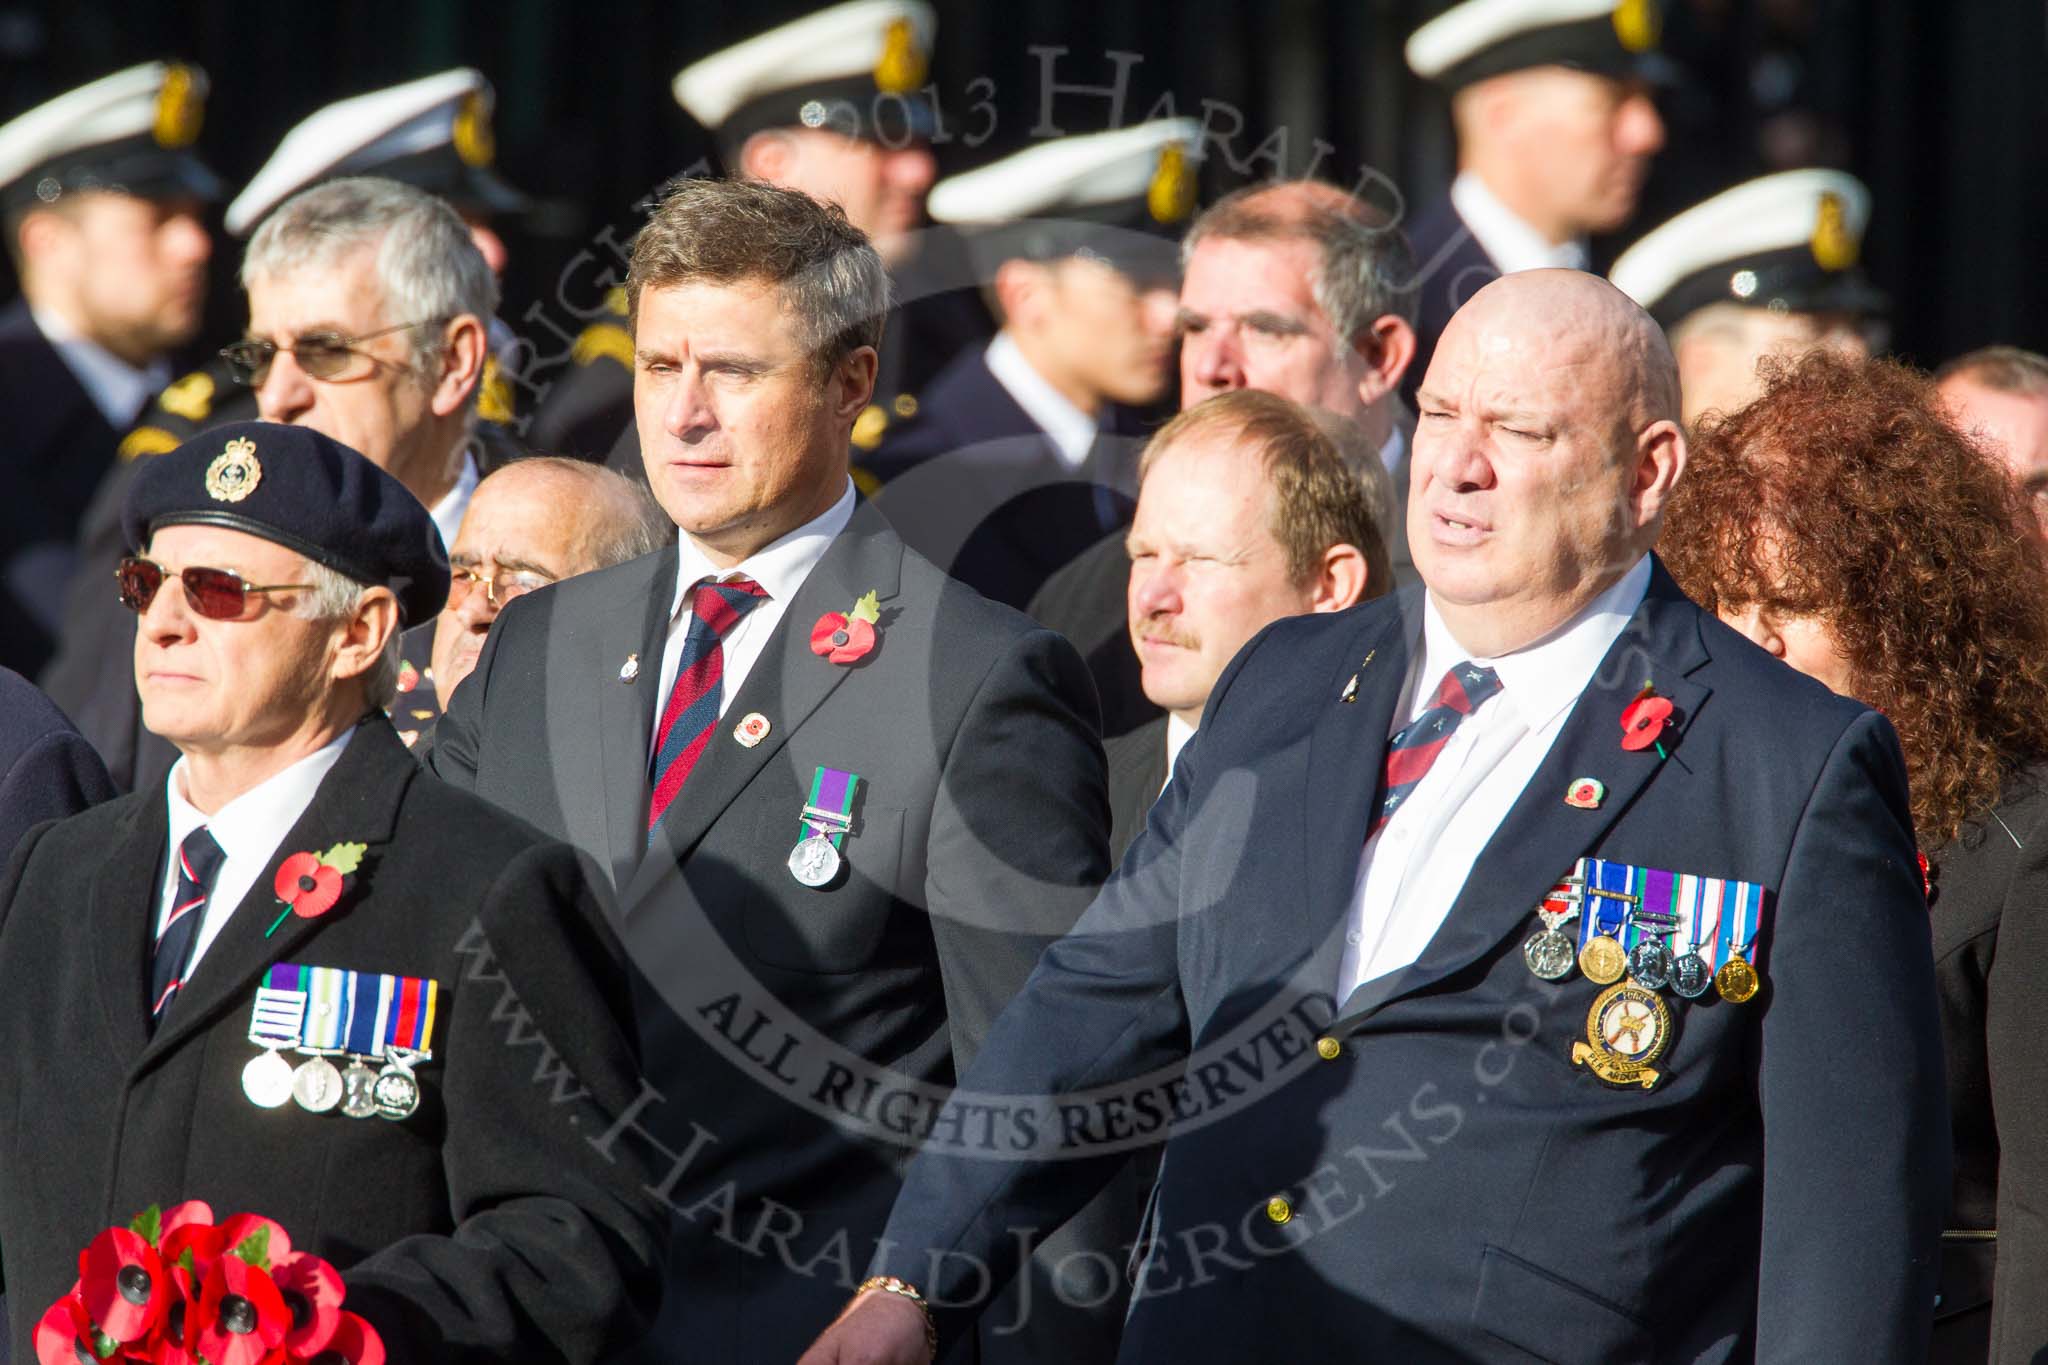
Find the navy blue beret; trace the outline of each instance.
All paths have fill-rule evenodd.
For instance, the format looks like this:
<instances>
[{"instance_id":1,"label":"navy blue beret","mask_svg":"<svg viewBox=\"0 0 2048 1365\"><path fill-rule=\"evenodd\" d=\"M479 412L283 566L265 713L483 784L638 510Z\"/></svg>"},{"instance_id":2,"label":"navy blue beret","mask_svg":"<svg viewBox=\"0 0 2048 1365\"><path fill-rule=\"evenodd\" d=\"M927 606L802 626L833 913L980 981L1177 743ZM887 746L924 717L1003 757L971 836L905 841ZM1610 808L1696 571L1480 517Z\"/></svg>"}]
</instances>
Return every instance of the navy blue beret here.
<instances>
[{"instance_id":1,"label":"navy blue beret","mask_svg":"<svg viewBox=\"0 0 2048 1365\"><path fill-rule=\"evenodd\" d=\"M448 560L437 529L424 506L395 478L353 449L308 428L263 422L240 422L211 428L168 453L147 458L127 489L121 522L129 546L140 550L160 528L176 525L216 526L242 531L286 547L359 583L390 587L408 624L419 624L435 616L445 603L450 580Z\"/></svg>"}]
</instances>

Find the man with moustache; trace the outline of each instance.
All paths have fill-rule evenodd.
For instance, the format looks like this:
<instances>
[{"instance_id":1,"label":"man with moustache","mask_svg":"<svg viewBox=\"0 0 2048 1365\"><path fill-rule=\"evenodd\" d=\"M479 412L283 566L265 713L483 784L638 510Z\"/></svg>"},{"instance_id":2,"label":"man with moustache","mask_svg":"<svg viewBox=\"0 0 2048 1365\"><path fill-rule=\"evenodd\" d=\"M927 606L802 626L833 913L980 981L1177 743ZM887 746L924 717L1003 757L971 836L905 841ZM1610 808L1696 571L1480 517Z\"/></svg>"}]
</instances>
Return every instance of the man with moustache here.
<instances>
[{"instance_id":1,"label":"man with moustache","mask_svg":"<svg viewBox=\"0 0 2048 1365\"><path fill-rule=\"evenodd\" d=\"M891 1280L858 1296L802 1365L922 1364L972 1317L949 1306L968 1267L1006 1269L1005 1229L1058 1216L1119 1161L1109 1103L1184 1066L1196 1085L1178 1091L1122 1360L1380 1359L1425 1365L1520 1356L1608 1365L1657 1360L1918 1362L1926 1355L1948 1182L1948 1126L1926 917L1898 741L1883 717L1787 669L1683 596L1650 551L1686 460L1675 365L1656 323L1604 280L1579 272L1534 270L1487 285L1452 319L1421 386L1408 528L1423 586L1348 613L1289 617L1256 637L1223 674L1147 830L1073 932L1051 947L961 1083L973 1093L1040 1096L1052 1138L1012 1159L973 1161L932 1146L914 1162L872 1269ZM1240 1078L1224 1056L1262 1060L1262 1082L1203 1094L1203 1067ZM1060 1128L1057 1106L1085 1101L1100 1120Z\"/></svg>"},{"instance_id":2,"label":"man with moustache","mask_svg":"<svg viewBox=\"0 0 2048 1365\"><path fill-rule=\"evenodd\" d=\"M1183 270L1178 316L1181 406L1187 409L1216 394L1247 388L1270 392L1347 420L1358 429L1344 447L1368 446L1393 480L1396 514L1387 540L1396 582L1413 581L1403 524L1407 490L1407 429L1397 390L1415 352L1413 262L1405 238L1370 207L1337 187L1311 180L1243 188L1218 201L1195 220L1181 244ZM1160 709L1147 699L1130 643L1126 604L1129 563L1120 531L1108 536L1050 579L1029 605L1031 616L1074 641L1088 661L1103 703L1104 735L1113 738L1158 719Z\"/></svg>"},{"instance_id":3,"label":"man with moustache","mask_svg":"<svg viewBox=\"0 0 2048 1365\"><path fill-rule=\"evenodd\" d=\"M118 437L170 377L168 353L193 338L201 322L211 242L201 214L220 191L219 181L191 150L203 122L206 76L195 67L153 62L126 69L49 100L0 126L0 223L23 296L0 313L0 401L13 424L0 463L9 496L0 516L0 664L32 675L45 664L59 631L64 591L75 563L73 541L96 486L111 463Z\"/></svg>"},{"instance_id":4,"label":"man with moustache","mask_svg":"<svg viewBox=\"0 0 2048 1365\"><path fill-rule=\"evenodd\" d=\"M1108 870L1103 769L1086 672L1068 642L942 575L857 500L849 474L849 430L871 398L887 280L878 254L839 209L758 181L688 180L673 189L635 239L627 286L633 312L636 416L649 485L681 533L663 552L525 594L502 613L435 731L432 771L571 841L604 876L634 965L648 1068L644 1100L617 1118L612 1138L654 1156L672 1213L672 1293L640 1359L787 1363L851 1288L894 1195L913 1134L889 1122L907 1100L930 1113L1048 942L1066 930ZM1107 1254L1137 1226L1137 1190L1063 1262L1057 1239L1033 1259L1030 1319L1016 1332L999 1306L979 1342L984 1358L1099 1360L1111 1355L1122 1303Z\"/></svg>"}]
</instances>

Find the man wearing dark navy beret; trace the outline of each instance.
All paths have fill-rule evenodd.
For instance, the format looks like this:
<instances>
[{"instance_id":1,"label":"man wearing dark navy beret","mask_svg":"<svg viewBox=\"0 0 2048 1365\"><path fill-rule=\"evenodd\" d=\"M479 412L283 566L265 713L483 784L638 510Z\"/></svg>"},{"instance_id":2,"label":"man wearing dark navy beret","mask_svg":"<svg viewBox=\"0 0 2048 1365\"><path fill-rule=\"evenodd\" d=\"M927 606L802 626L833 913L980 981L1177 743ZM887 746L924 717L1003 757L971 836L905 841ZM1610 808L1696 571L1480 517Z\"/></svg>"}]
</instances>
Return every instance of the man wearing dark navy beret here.
<instances>
[{"instance_id":1,"label":"man wearing dark navy beret","mask_svg":"<svg viewBox=\"0 0 2048 1365\"><path fill-rule=\"evenodd\" d=\"M0 1258L15 1312L13 1358L26 1360L37 1311L70 1288L85 1243L149 1205L203 1199L219 1213L260 1212L343 1272L348 1300L400 1360L594 1361L637 1337L659 1294L659 1222L632 1154L592 1142L634 1097L639 1065L620 957L568 848L422 774L381 713L395 685L399 631L433 616L446 597L448 564L427 510L391 476L342 444L309 430L245 422L212 430L141 469L125 501L121 598L139 617L134 666L146 724L182 752L164 784L28 833L0 885L0 1025L12 1060L0 1078L0 1111L17 1116L12 1158L0 1170Z\"/></svg>"}]
</instances>

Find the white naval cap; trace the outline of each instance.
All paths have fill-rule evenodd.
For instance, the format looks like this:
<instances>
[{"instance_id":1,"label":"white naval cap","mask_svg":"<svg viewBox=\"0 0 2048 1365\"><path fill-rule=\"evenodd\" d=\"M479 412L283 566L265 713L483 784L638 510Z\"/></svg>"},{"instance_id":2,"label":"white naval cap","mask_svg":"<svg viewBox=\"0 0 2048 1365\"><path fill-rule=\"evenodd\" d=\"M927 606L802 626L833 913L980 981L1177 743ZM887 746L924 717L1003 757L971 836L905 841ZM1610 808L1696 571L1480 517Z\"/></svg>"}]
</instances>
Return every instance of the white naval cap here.
<instances>
[{"instance_id":1,"label":"white naval cap","mask_svg":"<svg viewBox=\"0 0 2048 1365\"><path fill-rule=\"evenodd\" d=\"M198 67L158 61L136 65L62 94L0 125L0 200L10 209L55 202L66 194L108 189L147 197L218 198L221 182L190 150L203 124L207 77Z\"/></svg>"},{"instance_id":2,"label":"white naval cap","mask_svg":"<svg viewBox=\"0 0 2048 1365\"><path fill-rule=\"evenodd\" d=\"M1021 257L1044 260L1080 254L1095 255L1131 273L1149 277L1172 271L1175 253L1171 247L1194 210L1197 196L1197 164L1202 156L1201 124L1183 117L1156 120L1114 131L1065 137L1035 145L982 167L939 181L929 194L928 211L933 219L974 234L977 255L987 264Z\"/></svg>"},{"instance_id":3,"label":"white naval cap","mask_svg":"<svg viewBox=\"0 0 2048 1365\"><path fill-rule=\"evenodd\" d=\"M1415 30L1404 49L1409 68L1417 75L1453 89L1511 71L1542 65L1561 65L1619 78L1639 74L1640 59L1655 48L1661 33L1661 13L1656 0L1478 0L1463 0Z\"/></svg>"},{"instance_id":4,"label":"white naval cap","mask_svg":"<svg viewBox=\"0 0 2048 1365\"><path fill-rule=\"evenodd\" d=\"M335 102L314 112L291 129L226 212L225 226L235 236L247 235L275 207L303 187L339 176L373 174L400 180L443 197L459 208L496 212L521 212L529 201L491 171L496 146L491 123L495 97L489 81L476 69L458 68Z\"/></svg>"},{"instance_id":5,"label":"white naval cap","mask_svg":"<svg viewBox=\"0 0 2048 1365\"><path fill-rule=\"evenodd\" d=\"M935 8L921 0L849 0L761 34L690 64L673 79L674 98L691 116L733 148L753 133L779 127L826 127L855 136L887 135L892 132L928 136L932 127L930 109L916 92L925 84L936 25Z\"/></svg>"},{"instance_id":6,"label":"white naval cap","mask_svg":"<svg viewBox=\"0 0 2048 1365\"><path fill-rule=\"evenodd\" d=\"M1871 212L1871 194L1856 177L1840 170L1806 169L1768 175L1731 188L1677 215L1639 240L1616 260L1608 278L1668 328L1702 306L1717 302L1809 312L1879 313L1888 303L1859 267L1861 245Z\"/></svg>"}]
</instances>

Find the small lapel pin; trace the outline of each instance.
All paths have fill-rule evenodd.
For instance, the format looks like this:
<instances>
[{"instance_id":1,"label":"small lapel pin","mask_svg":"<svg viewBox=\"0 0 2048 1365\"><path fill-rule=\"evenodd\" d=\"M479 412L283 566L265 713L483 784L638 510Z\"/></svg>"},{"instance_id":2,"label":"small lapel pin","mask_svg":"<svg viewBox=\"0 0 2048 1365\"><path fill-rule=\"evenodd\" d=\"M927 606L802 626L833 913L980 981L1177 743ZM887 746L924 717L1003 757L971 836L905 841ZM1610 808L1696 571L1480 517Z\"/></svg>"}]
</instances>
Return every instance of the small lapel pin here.
<instances>
[{"instance_id":1,"label":"small lapel pin","mask_svg":"<svg viewBox=\"0 0 2048 1365\"><path fill-rule=\"evenodd\" d=\"M637 653L630 653L618 672L618 680L622 683L631 683L637 678L639 670L639 658Z\"/></svg>"},{"instance_id":2,"label":"small lapel pin","mask_svg":"<svg viewBox=\"0 0 2048 1365\"><path fill-rule=\"evenodd\" d=\"M734 728L733 737L742 747L751 748L757 746L769 733L771 725L768 719L760 713L754 712L746 715Z\"/></svg>"},{"instance_id":3,"label":"small lapel pin","mask_svg":"<svg viewBox=\"0 0 2048 1365\"><path fill-rule=\"evenodd\" d=\"M1361 670L1370 665L1373 660L1376 656L1376 649L1369 651L1367 655L1361 663Z\"/></svg>"},{"instance_id":4,"label":"small lapel pin","mask_svg":"<svg viewBox=\"0 0 2048 1365\"><path fill-rule=\"evenodd\" d=\"M1603 803L1606 793L1605 785L1596 778L1583 777L1574 780L1569 786L1564 798L1565 804L1578 809L1596 809Z\"/></svg>"},{"instance_id":5,"label":"small lapel pin","mask_svg":"<svg viewBox=\"0 0 2048 1365\"><path fill-rule=\"evenodd\" d=\"M1340 701L1344 703L1352 703L1356 701L1359 679L1355 673L1349 679L1340 697Z\"/></svg>"}]
</instances>

